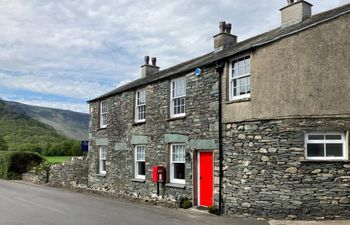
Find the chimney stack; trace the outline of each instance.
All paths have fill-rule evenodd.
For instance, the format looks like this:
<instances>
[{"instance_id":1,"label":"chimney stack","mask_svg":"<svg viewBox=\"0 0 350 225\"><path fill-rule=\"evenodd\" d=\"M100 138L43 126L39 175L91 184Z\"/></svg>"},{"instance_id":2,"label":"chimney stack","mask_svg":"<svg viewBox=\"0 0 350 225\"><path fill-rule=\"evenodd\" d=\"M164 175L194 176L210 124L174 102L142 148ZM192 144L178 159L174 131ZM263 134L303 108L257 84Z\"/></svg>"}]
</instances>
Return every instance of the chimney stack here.
<instances>
[{"instance_id":1,"label":"chimney stack","mask_svg":"<svg viewBox=\"0 0 350 225\"><path fill-rule=\"evenodd\" d=\"M156 57L152 57L151 61L152 65L149 64L149 60L150 58L149 56L145 56L144 59L144 65L141 66L141 77L143 78L155 73L159 71L160 67L159 68L156 64Z\"/></svg>"},{"instance_id":2,"label":"chimney stack","mask_svg":"<svg viewBox=\"0 0 350 225\"><path fill-rule=\"evenodd\" d=\"M286 27L299 23L303 21L312 15L312 7L313 5L303 0L287 0L288 5L280 9L281 13L281 27Z\"/></svg>"},{"instance_id":3,"label":"chimney stack","mask_svg":"<svg viewBox=\"0 0 350 225\"><path fill-rule=\"evenodd\" d=\"M232 25L229 23L225 23L227 22L223 21L219 23L219 27L220 31L219 34L215 35L214 38L214 47L215 51L220 51L224 49L228 45L237 43L237 36L231 34Z\"/></svg>"}]
</instances>

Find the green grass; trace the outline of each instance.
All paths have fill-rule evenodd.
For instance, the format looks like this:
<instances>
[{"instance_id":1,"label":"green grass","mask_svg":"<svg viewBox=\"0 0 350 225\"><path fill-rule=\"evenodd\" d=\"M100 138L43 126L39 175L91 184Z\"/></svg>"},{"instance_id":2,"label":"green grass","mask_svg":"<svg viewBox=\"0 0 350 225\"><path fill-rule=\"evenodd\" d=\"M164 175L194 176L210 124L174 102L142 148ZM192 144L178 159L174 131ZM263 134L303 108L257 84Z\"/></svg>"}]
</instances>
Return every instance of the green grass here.
<instances>
[{"instance_id":1,"label":"green grass","mask_svg":"<svg viewBox=\"0 0 350 225\"><path fill-rule=\"evenodd\" d=\"M45 160L46 159L48 163L52 164L61 163L69 160L72 156L45 156Z\"/></svg>"}]
</instances>

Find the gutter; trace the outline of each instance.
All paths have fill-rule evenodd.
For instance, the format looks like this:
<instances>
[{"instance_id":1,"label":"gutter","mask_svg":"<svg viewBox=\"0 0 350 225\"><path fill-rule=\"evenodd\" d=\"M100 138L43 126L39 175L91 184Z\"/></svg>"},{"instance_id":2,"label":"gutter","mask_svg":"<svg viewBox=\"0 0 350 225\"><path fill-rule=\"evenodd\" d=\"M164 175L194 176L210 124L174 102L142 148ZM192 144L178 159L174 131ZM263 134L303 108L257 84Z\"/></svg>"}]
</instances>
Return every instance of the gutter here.
<instances>
[{"instance_id":1,"label":"gutter","mask_svg":"<svg viewBox=\"0 0 350 225\"><path fill-rule=\"evenodd\" d=\"M219 215L221 215L223 210L221 209L223 208L222 203L222 193L223 173L223 147L222 126L222 75L224 67L224 62L222 61L216 61L215 64L215 70L218 76L219 87L218 88L219 95L218 98L219 103L218 106L218 112L219 136L219 186L219 205L218 207L219 211Z\"/></svg>"}]
</instances>

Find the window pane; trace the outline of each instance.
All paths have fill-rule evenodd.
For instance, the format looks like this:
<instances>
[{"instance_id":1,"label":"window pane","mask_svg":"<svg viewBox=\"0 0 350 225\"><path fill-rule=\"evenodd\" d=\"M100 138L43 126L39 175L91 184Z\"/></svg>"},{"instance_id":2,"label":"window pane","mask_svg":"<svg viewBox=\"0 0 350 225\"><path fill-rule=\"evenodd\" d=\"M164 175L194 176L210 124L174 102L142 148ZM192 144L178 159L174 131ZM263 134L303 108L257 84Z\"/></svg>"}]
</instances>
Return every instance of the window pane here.
<instances>
[{"instance_id":1,"label":"window pane","mask_svg":"<svg viewBox=\"0 0 350 225\"><path fill-rule=\"evenodd\" d=\"M245 67L240 67L238 70L238 75L244 75L245 73Z\"/></svg>"},{"instance_id":2,"label":"window pane","mask_svg":"<svg viewBox=\"0 0 350 225\"><path fill-rule=\"evenodd\" d=\"M138 168L138 172L137 170L138 175L145 175L145 162L139 162L137 163L138 167L137 165Z\"/></svg>"},{"instance_id":3,"label":"window pane","mask_svg":"<svg viewBox=\"0 0 350 225\"><path fill-rule=\"evenodd\" d=\"M238 67L244 67L245 66L245 62L244 59L240 59L238 62Z\"/></svg>"},{"instance_id":4,"label":"window pane","mask_svg":"<svg viewBox=\"0 0 350 225\"><path fill-rule=\"evenodd\" d=\"M185 146L183 145L173 145L172 160L176 162L183 162L184 164L185 160Z\"/></svg>"},{"instance_id":5,"label":"window pane","mask_svg":"<svg viewBox=\"0 0 350 225\"><path fill-rule=\"evenodd\" d=\"M238 71L234 69L232 71L232 77L237 77L238 75Z\"/></svg>"},{"instance_id":6,"label":"window pane","mask_svg":"<svg viewBox=\"0 0 350 225\"><path fill-rule=\"evenodd\" d=\"M341 144L326 144L326 155L329 157L342 157L343 155L343 145Z\"/></svg>"},{"instance_id":7,"label":"window pane","mask_svg":"<svg viewBox=\"0 0 350 225\"><path fill-rule=\"evenodd\" d=\"M102 160L102 162L100 163L102 163L101 167L101 171L106 171L106 160Z\"/></svg>"},{"instance_id":8,"label":"window pane","mask_svg":"<svg viewBox=\"0 0 350 225\"><path fill-rule=\"evenodd\" d=\"M250 65L250 57L248 57L245 59L245 63L247 66Z\"/></svg>"},{"instance_id":9,"label":"window pane","mask_svg":"<svg viewBox=\"0 0 350 225\"><path fill-rule=\"evenodd\" d=\"M320 157L324 156L324 144L307 144L307 155L311 157Z\"/></svg>"},{"instance_id":10,"label":"window pane","mask_svg":"<svg viewBox=\"0 0 350 225\"><path fill-rule=\"evenodd\" d=\"M136 157L138 161L144 161L145 159L145 147L143 146L137 146L137 152Z\"/></svg>"},{"instance_id":11,"label":"window pane","mask_svg":"<svg viewBox=\"0 0 350 225\"><path fill-rule=\"evenodd\" d=\"M340 135L326 135L326 140L341 140L342 138L342 136Z\"/></svg>"},{"instance_id":12,"label":"window pane","mask_svg":"<svg viewBox=\"0 0 350 225\"><path fill-rule=\"evenodd\" d=\"M183 163L174 163L174 178L177 179L185 179L185 164Z\"/></svg>"},{"instance_id":13,"label":"window pane","mask_svg":"<svg viewBox=\"0 0 350 225\"><path fill-rule=\"evenodd\" d=\"M308 135L308 140L324 140L324 135Z\"/></svg>"}]
</instances>

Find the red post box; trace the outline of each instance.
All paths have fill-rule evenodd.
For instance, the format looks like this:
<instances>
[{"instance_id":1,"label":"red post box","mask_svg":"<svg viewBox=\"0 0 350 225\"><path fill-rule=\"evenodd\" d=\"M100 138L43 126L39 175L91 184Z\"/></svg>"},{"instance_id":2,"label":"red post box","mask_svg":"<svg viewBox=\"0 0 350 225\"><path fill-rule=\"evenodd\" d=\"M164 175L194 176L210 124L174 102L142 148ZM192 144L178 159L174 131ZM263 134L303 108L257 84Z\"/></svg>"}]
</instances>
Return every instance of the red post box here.
<instances>
[{"instance_id":1,"label":"red post box","mask_svg":"<svg viewBox=\"0 0 350 225\"><path fill-rule=\"evenodd\" d=\"M156 165L158 166L153 166L153 172L152 181L156 183L161 183L165 182L166 179L165 170L164 166L160 165Z\"/></svg>"}]
</instances>

